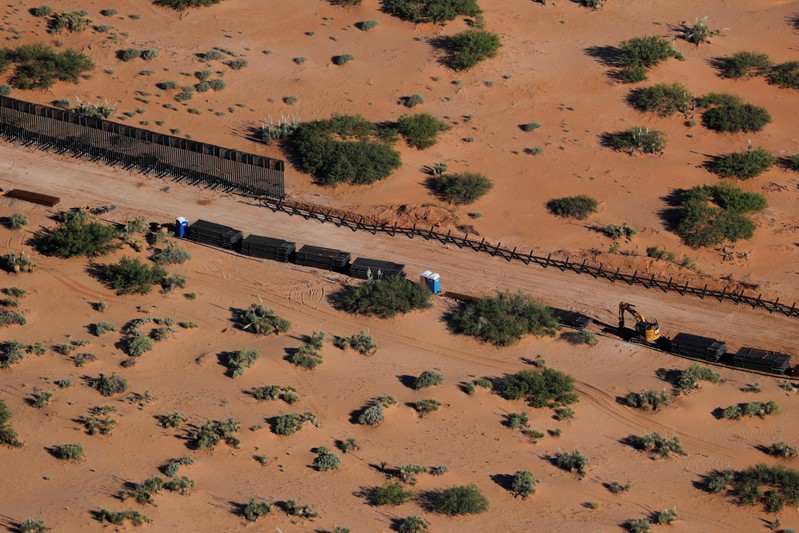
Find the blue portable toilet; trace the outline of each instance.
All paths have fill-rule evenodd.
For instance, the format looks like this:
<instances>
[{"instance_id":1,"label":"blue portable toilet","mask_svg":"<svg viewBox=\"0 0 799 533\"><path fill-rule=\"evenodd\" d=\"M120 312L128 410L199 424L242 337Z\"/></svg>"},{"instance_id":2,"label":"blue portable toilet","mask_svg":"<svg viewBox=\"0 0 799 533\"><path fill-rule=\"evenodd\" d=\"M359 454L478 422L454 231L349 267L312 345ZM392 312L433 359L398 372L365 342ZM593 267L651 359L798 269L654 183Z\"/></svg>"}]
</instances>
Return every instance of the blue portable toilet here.
<instances>
[{"instance_id":1,"label":"blue portable toilet","mask_svg":"<svg viewBox=\"0 0 799 533\"><path fill-rule=\"evenodd\" d=\"M185 217L178 217L176 220L176 235L181 238L185 238L187 233L189 222Z\"/></svg>"},{"instance_id":2,"label":"blue portable toilet","mask_svg":"<svg viewBox=\"0 0 799 533\"><path fill-rule=\"evenodd\" d=\"M433 294L437 294L441 292L440 275L437 273L431 273L427 278L427 286Z\"/></svg>"}]
</instances>

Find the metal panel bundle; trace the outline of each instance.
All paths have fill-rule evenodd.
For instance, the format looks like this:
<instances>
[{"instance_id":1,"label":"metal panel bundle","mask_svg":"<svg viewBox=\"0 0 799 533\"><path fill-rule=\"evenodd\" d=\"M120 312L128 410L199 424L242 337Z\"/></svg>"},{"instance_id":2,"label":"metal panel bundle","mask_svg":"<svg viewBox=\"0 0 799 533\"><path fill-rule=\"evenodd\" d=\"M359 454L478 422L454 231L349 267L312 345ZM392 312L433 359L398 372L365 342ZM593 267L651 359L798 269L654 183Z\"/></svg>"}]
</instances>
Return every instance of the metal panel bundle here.
<instances>
[{"instance_id":1,"label":"metal panel bundle","mask_svg":"<svg viewBox=\"0 0 799 533\"><path fill-rule=\"evenodd\" d=\"M759 370L779 374L785 374L789 368L791 359L791 355L778 352L746 347L742 347L733 357L733 366L738 367Z\"/></svg>"},{"instance_id":2,"label":"metal panel bundle","mask_svg":"<svg viewBox=\"0 0 799 533\"><path fill-rule=\"evenodd\" d=\"M295 262L299 265L331 270L344 270L349 264L351 253L339 250L305 245L297 252Z\"/></svg>"},{"instance_id":3,"label":"metal panel bundle","mask_svg":"<svg viewBox=\"0 0 799 533\"><path fill-rule=\"evenodd\" d=\"M404 265L386 261L362 258L356 258L350 266L350 274L354 277L362 279L378 279L389 276L404 276Z\"/></svg>"},{"instance_id":4,"label":"metal panel bundle","mask_svg":"<svg viewBox=\"0 0 799 533\"><path fill-rule=\"evenodd\" d=\"M557 308L550 308L553 314L558 321L565 325L579 329L584 329L592 323L592 319L584 314Z\"/></svg>"},{"instance_id":5,"label":"metal panel bundle","mask_svg":"<svg viewBox=\"0 0 799 533\"><path fill-rule=\"evenodd\" d=\"M250 235L241 241L241 252L246 255L283 262L289 262L292 258L295 252L295 243L290 242L280 239L266 237L254 235Z\"/></svg>"},{"instance_id":6,"label":"metal panel bundle","mask_svg":"<svg viewBox=\"0 0 799 533\"><path fill-rule=\"evenodd\" d=\"M671 341L670 351L675 353L706 360L716 362L727 352L727 346L724 341L720 341L710 338L684 333L678 333Z\"/></svg>"},{"instance_id":7,"label":"metal panel bundle","mask_svg":"<svg viewBox=\"0 0 799 533\"><path fill-rule=\"evenodd\" d=\"M194 241L225 248L232 249L237 249L243 235L241 231L230 227L202 220L198 220L189 226L188 239Z\"/></svg>"},{"instance_id":8,"label":"metal panel bundle","mask_svg":"<svg viewBox=\"0 0 799 533\"><path fill-rule=\"evenodd\" d=\"M17 199L49 207L53 207L59 203L61 199L57 197L20 189L14 189L4 194L8 198Z\"/></svg>"}]
</instances>

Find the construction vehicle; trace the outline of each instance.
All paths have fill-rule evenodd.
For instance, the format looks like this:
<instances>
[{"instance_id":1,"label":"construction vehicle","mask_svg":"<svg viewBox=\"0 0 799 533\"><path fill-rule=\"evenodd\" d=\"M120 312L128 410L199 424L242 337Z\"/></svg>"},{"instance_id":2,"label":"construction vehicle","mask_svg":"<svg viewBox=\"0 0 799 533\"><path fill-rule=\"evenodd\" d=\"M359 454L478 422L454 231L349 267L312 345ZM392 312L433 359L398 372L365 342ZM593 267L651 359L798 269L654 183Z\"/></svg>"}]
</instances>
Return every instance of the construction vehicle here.
<instances>
[{"instance_id":1,"label":"construction vehicle","mask_svg":"<svg viewBox=\"0 0 799 533\"><path fill-rule=\"evenodd\" d=\"M637 310L635 306L629 303L620 302L619 307L619 330L625 329L625 313L630 313L636 320L634 331L635 331L639 339L651 344L655 344L661 337L659 323L657 319L651 318L647 319L644 315Z\"/></svg>"}]
</instances>

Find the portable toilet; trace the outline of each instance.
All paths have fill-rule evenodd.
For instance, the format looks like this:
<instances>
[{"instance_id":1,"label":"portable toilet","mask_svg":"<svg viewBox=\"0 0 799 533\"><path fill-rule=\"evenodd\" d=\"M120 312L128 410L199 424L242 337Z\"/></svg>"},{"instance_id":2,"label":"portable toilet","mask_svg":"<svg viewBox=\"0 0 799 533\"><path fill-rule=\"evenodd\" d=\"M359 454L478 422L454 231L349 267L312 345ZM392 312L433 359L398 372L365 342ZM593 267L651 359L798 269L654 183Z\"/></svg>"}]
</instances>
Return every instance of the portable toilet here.
<instances>
[{"instance_id":1,"label":"portable toilet","mask_svg":"<svg viewBox=\"0 0 799 533\"><path fill-rule=\"evenodd\" d=\"M437 294L441 291L440 276L438 273L431 273L427 278L427 286L433 294Z\"/></svg>"},{"instance_id":2,"label":"portable toilet","mask_svg":"<svg viewBox=\"0 0 799 533\"><path fill-rule=\"evenodd\" d=\"M428 280L429 276L433 274L431 270L424 270L420 275L419 282L424 285L427 286L428 284Z\"/></svg>"},{"instance_id":3,"label":"portable toilet","mask_svg":"<svg viewBox=\"0 0 799 533\"><path fill-rule=\"evenodd\" d=\"M176 235L181 238L185 238L187 233L189 222L185 217L178 217L176 220Z\"/></svg>"}]
</instances>

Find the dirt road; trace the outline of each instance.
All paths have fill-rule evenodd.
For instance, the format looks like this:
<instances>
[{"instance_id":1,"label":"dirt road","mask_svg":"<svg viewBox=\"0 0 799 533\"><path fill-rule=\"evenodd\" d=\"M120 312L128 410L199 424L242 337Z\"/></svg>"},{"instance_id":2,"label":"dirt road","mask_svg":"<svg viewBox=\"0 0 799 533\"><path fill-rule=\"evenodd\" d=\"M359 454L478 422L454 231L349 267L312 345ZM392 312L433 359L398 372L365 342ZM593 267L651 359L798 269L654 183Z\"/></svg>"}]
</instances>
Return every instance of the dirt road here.
<instances>
[{"instance_id":1,"label":"dirt road","mask_svg":"<svg viewBox=\"0 0 799 533\"><path fill-rule=\"evenodd\" d=\"M630 301L647 315L658 317L667 336L685 331L726 340L731 348L746 345L797 352L797 320L708 299L704 300L598 280L568 272L513 263L466 250L448 249L439 243L401 236L373 235L272 212L238 196L227 195L81 160L3 143L0 147L0 187L29 189L62 197L61 208L80 205L116 204L119 208L108 216L121 221L138 216L165 221L184 215L191 221L202 218L241 229L246 234L252 233L284 238L302 244L310 244L348 250L356 257L371 257L405 263L410 277L427 268L441 273L443 288L457 292L477 294L506 289L532 292L550 305L578 310L607 323L615 323L618 301ZM795 295L781 294L782 301L794 301Z\"/></svg>"}]
</instances>

